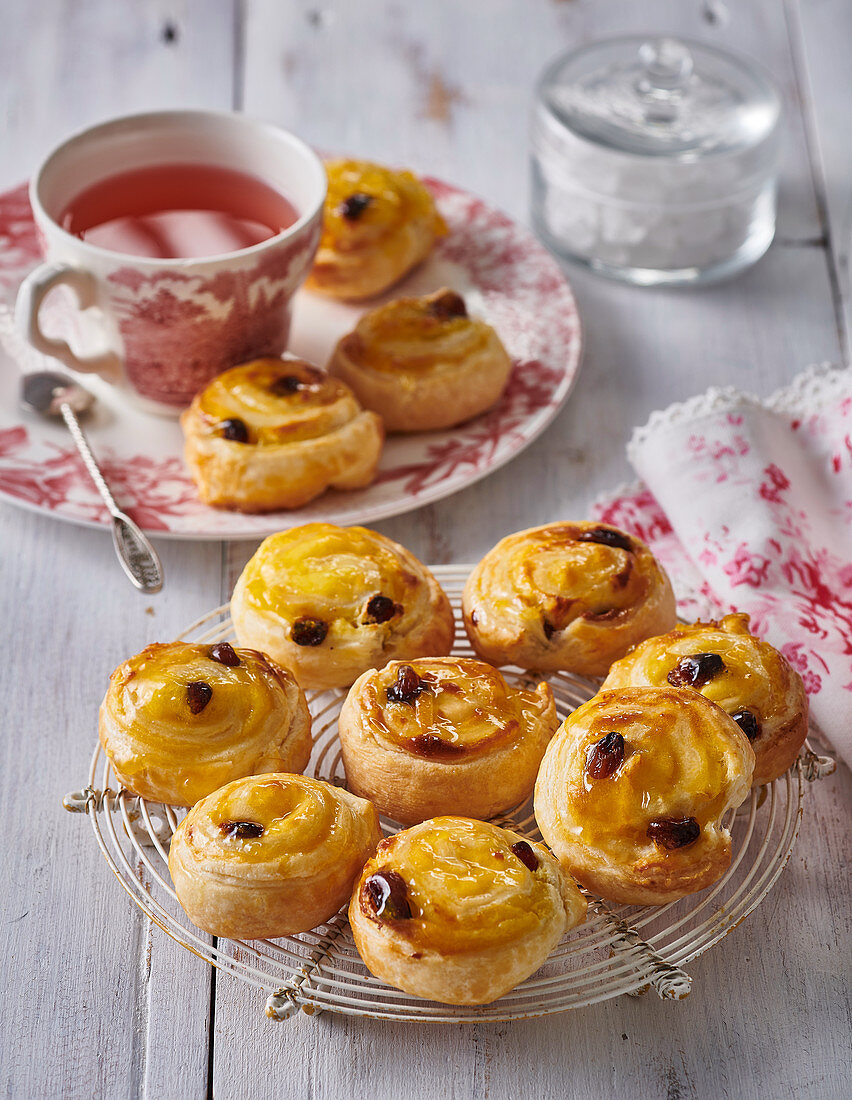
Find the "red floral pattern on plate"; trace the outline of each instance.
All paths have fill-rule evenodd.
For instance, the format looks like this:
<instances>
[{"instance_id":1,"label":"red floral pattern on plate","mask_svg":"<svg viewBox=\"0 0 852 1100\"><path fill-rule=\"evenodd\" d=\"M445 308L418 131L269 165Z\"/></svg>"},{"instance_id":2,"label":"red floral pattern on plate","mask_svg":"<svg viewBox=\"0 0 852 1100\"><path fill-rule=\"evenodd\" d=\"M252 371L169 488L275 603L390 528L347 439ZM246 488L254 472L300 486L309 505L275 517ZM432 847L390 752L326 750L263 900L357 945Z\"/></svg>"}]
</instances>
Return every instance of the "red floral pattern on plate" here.
<instances>
[{"instance_id":1,"label":"red floral pattern on plate","mask_svg":"<svg viewBox=\"0 0 852 1100\"><path fill-rule=\"evenodd\" d=\"M299 511L256 516L212 510L199 502L182 460L182 437L177 424L150 416L125 403L121 393L98 379L85 381L97 394L106 413L89 428L90 439L123 507L148 531L181 538L255 538L307 520L323 519L344 524L365 522L391 516L450 495L509 461L545 429L566 399L580 364L580 327L574 298L556 263L529 233L481 200L440 181L427 181L451 230L428 261L392 293L421 292L449 282L471 298L472 308L497 328L515 363L505 394L493 410L452 431L388 439L376 481L366 489L348 493L330 492ZM63 519L86 524L106 524L109 519L64 429L31 419L22 424L17 409L17 378L12 368L0 373L0 497ZM0 296L11 302L18 284L40 255L24 186L0 197ZM338 335L354 324L360 311L302 293L295 304L292 351L301 354L299 314L311 319L310 345L327 355ZM232 286L205 287L224 303L230 299ZM152 306L168 312L175 303L158 296Z\"/></svg>"},{"instance_id":2,"label":"red floral pattern on plate","mask_svg":"<svg viewBox=\"0 0 852 1100\"><path fill-rule=\"evenodd\" d=\"M5 494L28 506L43 508L89 523L103 523L106 512L100 498L92 499L86 483L89 476L77 451L46 442L42 446L32 443L24 426L0 431L0 480ZM176 456L159 461L144 455L138 457L132 468L126 463L104 459L99 463L116 497L121 500L123 509L141 526L153 532L166 532L169 517L183 515L188 508L202 508L192 484L187 482L182 460Z\"/></svg>"},{"instance_id":3,"label":"red floral pattern on plate","mask_svg":"<svg viewBox=\"0 0 852 1100\"><path fill-rule=\"evenodd\" d=\"M0 196L0 285L17 287L26 270L41 258L38 236L28 196L28 185L24 184Z\"/></svg>"}]
</instances>

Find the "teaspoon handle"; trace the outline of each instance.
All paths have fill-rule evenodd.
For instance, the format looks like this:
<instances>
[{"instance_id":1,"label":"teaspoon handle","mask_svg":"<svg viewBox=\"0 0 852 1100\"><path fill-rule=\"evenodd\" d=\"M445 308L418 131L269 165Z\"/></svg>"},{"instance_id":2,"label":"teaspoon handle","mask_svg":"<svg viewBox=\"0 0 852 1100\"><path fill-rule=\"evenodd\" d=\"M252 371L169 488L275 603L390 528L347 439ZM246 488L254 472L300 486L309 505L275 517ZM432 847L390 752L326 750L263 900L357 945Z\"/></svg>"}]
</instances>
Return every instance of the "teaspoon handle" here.
<instances>
[{"instance_id":1,"label":"teaspoon handle","mask_svg":"<svg viewBox=\"0 0 852 1100\"><path fill-rule=\"evenodd\" d=\"M120 511L104 478L76 416L69 404L63 402L60 407L61 414L72 436L87 469L110 513L114 518Z\"/></svg>"},{"instance_id":2,"label":"teaspoon handle","mask_svg":"<svg viewBox=\"0 0 852 1100\"><path fill-rule=\"evenodd\" d=\"M93 454L77 418L69 404L62 402L60 411L88 471L113 519L113 541L120 564L133 584L142 591L152 593L160 591L163 583L162 567L158 555L147 538L134 522L119 509Z\"/></svg>"}]
</instances>

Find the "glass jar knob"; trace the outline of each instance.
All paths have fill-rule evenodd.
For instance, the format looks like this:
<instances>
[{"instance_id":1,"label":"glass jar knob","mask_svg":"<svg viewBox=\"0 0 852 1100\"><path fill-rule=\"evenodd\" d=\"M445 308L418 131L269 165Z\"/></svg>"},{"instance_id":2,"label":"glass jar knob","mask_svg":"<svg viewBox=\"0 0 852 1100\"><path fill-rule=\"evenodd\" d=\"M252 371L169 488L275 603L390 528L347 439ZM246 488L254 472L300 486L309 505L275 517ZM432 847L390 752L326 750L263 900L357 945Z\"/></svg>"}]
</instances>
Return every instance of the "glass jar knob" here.
<instances>
[{"instance_id":1,"label":"glass jar knob","mask_svg":"<svg viewBox=\"0 0 852 1100\"><path fill-rule=\"evenodd\" d=\"M653 123L669 123L676 117L693 73L693 57L684 44L673 38L661 38L643 43L639 50L639 59L644 69L636 83L636 90L644 102L644 116L647 121Z\"/></svg>"}]
</instances>

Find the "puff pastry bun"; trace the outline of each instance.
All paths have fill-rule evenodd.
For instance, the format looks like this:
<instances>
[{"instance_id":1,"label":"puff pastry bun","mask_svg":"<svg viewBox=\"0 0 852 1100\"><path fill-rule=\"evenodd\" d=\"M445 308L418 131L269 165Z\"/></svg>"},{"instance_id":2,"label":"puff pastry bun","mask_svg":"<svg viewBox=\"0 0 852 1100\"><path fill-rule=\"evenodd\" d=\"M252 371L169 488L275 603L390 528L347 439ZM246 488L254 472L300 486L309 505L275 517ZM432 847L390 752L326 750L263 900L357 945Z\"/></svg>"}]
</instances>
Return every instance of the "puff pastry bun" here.
<instances>
[{"instance_id":1,"label":"puff pastry bun","mask_svg":"<svg viewBox=\"0 0 852 1100\"><path fill-rule=\"evenodd\" d=\"M753 785L767 784L785 772L794 762L808 732L808 702L801 678L777 650L748 631L749 616L731 613L717 622L681 624L667 634L646 640L613 665L602 687L607 688L671 685L694 688L723 708L744 729L756 756Z\"/></svg>"},{"instance_id":2,"label":"puff pastry bun","mask_svg":"<svg viewBox=\"0 0 852 1100\"><path fill-rule=\"evenodd\" d=\"M351 489L367 486L374 477L385 437L381 419L374 413L363 410L347 385L300 359L262 358L225 371L200 392L181 416L186 460L204 503L253 513L301 506L330 488Z\"/></svg>"},{"instance_id":3,"label":"puff pastry bun","mask_svg":"<svg viewBox=\"0 0 852 1100\"><path fill-rule=\"evenodd\" d=\"M273 938L305 931L326 921L339 910L351 893L353 882L381 838L378 817L372 804L332 785L300 775L274 774L237 780L206 797L191 809L172 837L168 865L180 903L195 925L214 935L240 939Z\"/></svg>"},{"instance_id":4,"label":"puff pastry bun","mask_svg":"<svg viewBox=\"0 0 852 1100\"><path fill-rule=\"evenodd\" d=\"M446 234L446 226L436 209L431 193L411 172L394 170L361 160L335 160L326 163L328 189L325 205L323 230L315 263L306 284L309 288L336 298L355 300L375 296L394 284L429 254L437 238Z\"/></svg>"},{"instance_id":5,"label":"puff pastry bun","mask_svg":"<svg viewBox=\"0 0 852 1100\"><path fill-rule=\"evenodd\" d=\"M502 539L473 570L465 586L462 603L465 627L476 652L490 662L551 671L564 670L587 676L604 676L612 663L637 642L672 628L676 623L675 598L668 578L644 542L615 528L591 522L561 522L525 530Z\"/></svg>"},{"instance_id":6,"label":"puff pastry bun","mask_svg":"<svg viewBox=\"0 0 852 1100\"><path fill-rule=\"evenodd\" d=\"M755 756L743 731L721 708L696 692L674 687L604 690L580 707L565 721L546 751L535 789L535 815L542 835L564 867L583 885L604 897L629 904L657 904L672 901L710 885L724 873L730 862L731 839L721 820L729 810L740 805L750 791Z\"/></svg>"},{"instance_id":7,"label":"puff pastry bun","mask_svg":"<svg viewBox=\"0 0 852 1100\"><path fill-rule=\"evenodd\" d=\"M226 783L247 775L285 770L297 772L306 768L311 752L311 718L302 692L292 676L255 649L234 649L229 643L206 645L177 642L151 645L121 664L113 673L99 713L99 737L117 778L129 790L148 799L180 806L189 806Z\"/></svg>"},{"instance_id":8,"label":"puff pastry bun","mask_svg":"<svg viewBox=\"0 0 852 1100\"><path fill-rule=\"evenodd\" d=\"M402 546L382 535L362 527L341 528L327 523L314 523L269 536L247 564L236 585L231 602L231 614L239 643L259 648L293 672L304 689L347 687L366 669L383 667L390 659L449 654L454 634L453 614L448 599L429 570Z\"/></svg>"},{"instance_id":9,"label":"puff pastry bun","mask_svg":"<svg viewBox=\"0 0 852 1100\"><path fill-rule=\"evenodd\" d=\"M429 296L399 298L363 315L354 330L339 341L327 369L348 384L364 406L377 412L390 432L407 432L442 429L457 425L491 407L503 392L513 364L494 329L484 321L469 317L464 301L458 293L445 288Z\"/></svg>"},{"instance_id":10,"label":"puff pastry bun","mask_svg":"<svg viewBox=\"0 0 852 1100\"><path fill-rule=\"evenodd\" d=\"M357 949L370 971L387 983L415 995L449 1004L481 1004L496 1000L540 967L565 932L585 919L586 900L543 845L526 841L517 833L488 823L459 817L439 817L385 839L362 872L351 898L349 917Z\"/></svg>"},{"instance_id":11,"label":"puff pastry bun","mask_svg":"<svg viewBox=\"0 0 852 1100\"><path fill-rule=\"evenodd\" d=\"M511 688L496 668L471 658L441 657L390 663L381 670L365 672L353 685L341 710L338 726L348 788L372 800L380 811L407 825L441 814L458 814L475 818L489 818L518 804L530 796L545 748L559 724L551 689L543 682L533 691Z\"/></svg>"}]
</instances>

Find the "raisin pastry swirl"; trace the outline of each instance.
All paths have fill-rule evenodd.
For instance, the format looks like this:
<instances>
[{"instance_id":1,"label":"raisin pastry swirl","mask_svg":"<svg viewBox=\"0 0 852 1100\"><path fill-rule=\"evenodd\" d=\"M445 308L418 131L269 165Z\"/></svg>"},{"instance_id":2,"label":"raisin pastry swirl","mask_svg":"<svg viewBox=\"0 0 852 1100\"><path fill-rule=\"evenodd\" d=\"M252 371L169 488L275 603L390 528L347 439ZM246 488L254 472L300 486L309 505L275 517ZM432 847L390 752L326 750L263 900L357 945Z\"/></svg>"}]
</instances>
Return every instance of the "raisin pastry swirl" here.
<instances>
[{"instance_id":1,"label":"raisin pastry swirl","mask_svg":"<svg viewBox=\"0 0 852 1100\"><path fill-rule=\"evenodd\" d=\"M235 649L229 644L205 645L177 642L153 644L121 664L113 673L99 713L99 737L119 782L136 795L172 805L189 806L226 783L247 775L285 770L297 772L306 768L311 752L311 718L302 692L292 676L255 649Z\"/></svg>"},{"instance_id":2,"label":"raisin pastry swirl","mask_svg":"<svg viewBox=\"0 0 852 1100\"><path fill-rule=\"evenodd\" d=\"M172 837L168 866L182 907L197 926L214 935L240 939L272 938L306 931L328 920L347 901L356 877L381 838L378 817L372 804L326 783L300 775L273 774L237 780L206 797L191 809Z\"/></svg>"},{"instance_id":3,"label":"raisin pastry swirl","mask_svg":"<svg viewBox=\"0 0 852 1100\"><path fill-rule=\"evenodd\" d=\"M731 837L722 820L728 811L740 805L749 793L755 756L743 731L723 710L697 692L671 687L604 690L576 710L564 723L546 750L535 789L535 816L544 839L562 864L583 885L604 897L628 904L662 904L705 888L722 876L730 863Z\"/></svg>"},{"instance_id":4,"label":"raisin pastry swirl","mask_svg":"<svg viewBox=\"0 0 852 1100\"><path fill-rule=\"evenodd\" d=\"M394 284L428 255L438 237L445 235L447 229L427 188L410 172L394 170L361 160L335 160L327 162L328 188L324 211L324 226L315 263L306 285L311 289L336 298L354 300L375 296Z\"/></svg>"},{"instance_id":5,"label":"raisin pastry swirl","mask_svg":"<svg viewBox=\"0 0 852 1100\"><path fill-rule=\"evenodd\" d=\"M490 662L551 671L564 670L587 676L604 676L612 663L637 642L672 628L676 622L675 601L669 580L643 541L610 526L588 522L560 522L525 530L502 539L473 570L465 586L462 603L465 628L476 652Z\"/></svg>"},{"instance_id":6,"label":"raisin pastry swirl","mask_svg":"<svg viewBox=\"0 0 852 1100\"><path fill-rule=\"evenodd\" d=\"M415 995L450 1004L482 1004L496 1000L539 968L566 931L585 920L586 900L544 845L528 842L515 832L488 823L459 817L438 817L383 840L357 881L349 908L349 918L358 952L371 972L389 984Z\"/></svg>"},{"instance_id":7,"label":"raisin pastry swirl","mask_svg":"<svg viewBox=\"0 0 852 1100\"><path fill-rule=\"evenodd\" d=\"M681 624L667 634L646 640L613 665L602 687L611 688L672 685L694 688L723 708L739 724L750 741L756 757L753 785L763 785L779 777L794 763L808 731L808 703L801 677L774 647L749 633L747 614L729 614L717 622Z\"/></svg>"},{"instance_id":8,"label":"raisin pastry swirl","mask_svg":"<svg viewBox=\"0 0 852 1100\"><path fill-rule=\"evenodd\" d=\"M252 513L300 507L330 488L353 489L366 486L374 478L385 434L377 414L363 410L347 385L300 359L263 358L226 370L201 391L180 417L185 437L185 458L202 500L208 504Z\"/></svg>"},{"instance_id":9,"label":"raisin pastry swirl","mask_svg":"<svg viewBox=\"0 0 852 1100\"><path fill-rule=\"evenodd\" d=\"M462 297L446 287L432 295L397 299L363 315L354 330L340 340L329 363L329 372L346 381L363 405L381 415L388 432L409 432L450 428L490 408L503 393L513 363L493 328L482 320L469 317Z\"/></svg>"},{"instance_id":10,"label":"raisin pastry swirl","mask_svg":"<svg viewBox=\"0 0 852 1100\"><path fill-rule=\"evenodd\" d=\"M429 570L401 545L364 527L341 528L327 523L313 523L268 537L245 567L236 585L231 602L231 614L239 643L258 647L293 672L304 689L349 687L364 670L383 667L389 660L448 654L454 634L453 614L448 599Z\"/></svg>"},{"instance_id":11,"label":"raisin pastry swirl","mask_svg":"<svg viewBox=\"0 0 852 1100\"><path fill-rule=\"evenodd\" d=\"M533 691L511 688L496 668L468 657L419 658L408 663L392 662L379 671L368 670L354 683L341 710L338 726L348 788L372 800L380 811L407 825L445 813L485 819L519 804L531 794L544 750L559 724L551 689L543 682Z\"/></svg>"}]
</instances>

